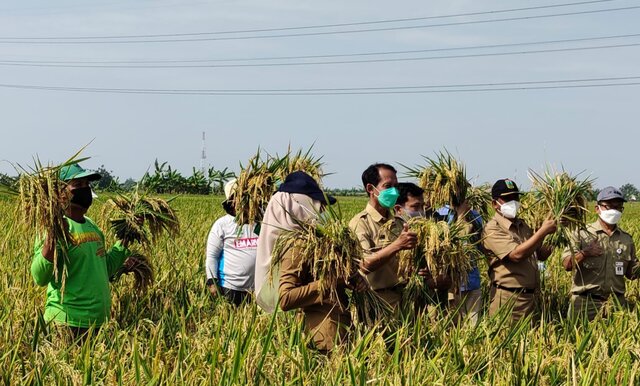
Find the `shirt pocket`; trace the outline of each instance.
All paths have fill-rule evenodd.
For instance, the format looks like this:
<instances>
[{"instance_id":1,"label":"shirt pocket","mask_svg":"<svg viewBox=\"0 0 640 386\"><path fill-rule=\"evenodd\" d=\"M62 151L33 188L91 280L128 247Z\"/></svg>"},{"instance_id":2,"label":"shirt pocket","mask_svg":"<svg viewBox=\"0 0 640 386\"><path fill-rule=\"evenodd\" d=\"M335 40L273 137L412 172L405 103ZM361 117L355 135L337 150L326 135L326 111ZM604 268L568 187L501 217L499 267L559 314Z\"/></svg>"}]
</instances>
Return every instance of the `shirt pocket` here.
<instances>
[{"instance_id":1,"label":"shirt pocket","mask_svg":"<svg viewBox=\"0 0 640 386\"><path fill-rule=\"evenodd\" d=\"M601 256L593 256L589 257L582 261L582 265L583 269L596 272L602 271L605 260L604 256L600 255Z\"/></svg>"}]
</instances>

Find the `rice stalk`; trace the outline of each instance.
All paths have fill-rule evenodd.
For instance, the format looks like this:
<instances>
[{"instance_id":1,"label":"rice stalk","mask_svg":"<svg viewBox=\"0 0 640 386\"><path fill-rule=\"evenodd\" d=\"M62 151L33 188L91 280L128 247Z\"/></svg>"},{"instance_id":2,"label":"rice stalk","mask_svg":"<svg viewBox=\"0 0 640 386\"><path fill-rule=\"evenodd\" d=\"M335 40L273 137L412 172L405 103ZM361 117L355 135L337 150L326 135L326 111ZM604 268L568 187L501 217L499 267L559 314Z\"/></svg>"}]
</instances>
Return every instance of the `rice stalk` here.
<instances>
[{"instance_id":1,"label":"rice stalk","mask_svg":"<svg viewBox=\"0 0 640 386\"><path fill-rule=\"evenodd\" d=\"M172 236L178 235L180 230L180 224L176 213L168 203L172 200L167 201L163 199L147 196L136 189L130 193L121 193L108 200L103 210L103 217L109 219L111 229L118 239L128 243L137 242L145 247L156 241L164 232Z\"/></svg>"},{"instance_id":2,"label":"rice stalk","mask_svg":"<svg viewBox=\"0 0 640 386\"><path fill-rule=\"evenodd\" d=\"M558 228L556 232L548 236L545 240L545 244L557 248L563 248L570 245L570 236L573 231L586 229L586 218L588 213L587 204L589 195L593 188L591 179L579 179L579 176L571 176L566 171L556 172L548 168L541 174L529 170L529 176L534 190L533 197L540 202L539 216L556 221Z\"/></svg>"},{"instance_id":3,"label":"rice stalk","mask_svg":"<svg viewBox=\"0 0 640 386\"><path fill-rule=\"evenodd\" d=\"M113 282L117 282L123 274L133 274L134 278L134 289L140 293L146 293L148 289L154 282L154 270L150 260L148 257L137 252L135 252L129 256L123 265L110 280Z\"/></svg>"},{"instance_id":4,"label":"rice stalk","mask_svg":"<svg viewBox=\"0 0 640 386\"><path fill-rule=\"evenodd\" d=\"M491 186L484 184L486 185L474 186L469 186L466 195L466 201L470 208L477 211L485 222L490 218L491 212L491 204L492 200L491 193Z\"/></svg>"},{"instance_id":5,"label":"rice stalk","mask_svg":"<svg viewBox=\"0 0 640 386\"><path fill-rule=\"evenodd\" d=\"M362 259L362 248L359 241L353 231L342 217L341 211L331 206L326 209L324 216L318 216L318 220L306 222L298 221L299 229L282 231L275 243L272 253L272 266L279 265L287 252L292 249L298 263L297 269L303 272L308 272L312 279L317 282L322 301L339 302L339 294L338 289L342 287L357 275L360 275L359 270ZM374 318L382 318L391 314L392 310L388 303L370 288L360 293L352 291L351 301L359 311L357 315L362 315L367 320Z\"/></svg>"},{"instance_id":6,"label":"rice stalk","mask_svg":"<svg viewBox=\"0 0 640 386\"><path fill-rule=\"evenodd\" d=\"M294 153L292 153L290 146L284 157L280 158L276 157L276 163L281 162L277 175L280 181L284 181L287 176L292 173L298 171L302 171L306 173L316 180L321 187L322 178L327 175L323 171L323 167L322 156L316 158L311 152L313 148L313 145L305 152L301 149Z\"/></svg>"},{"instance_id":7,"label":"rice stalk","mask_svg":"<svg viewBox=\"0 0 640 386\"><path fill-rule=\"evenodd\" d=\"M466 198L468 189L470 185L466 177L464 165L453 157L448 151L437 153L436 159L423 156L426 162L426 166L407 167L407 176L418 179L418 185L425 190L425 202L426 206L435 209L447 205L459 206Z\"/></svg>"},{"instance_id":8,"label":"rice stalk","mask_svg":"<svg viewBox=\"0 0 640 386\"><path fill-rule=\"evenodd\" d=\"M311 148L304 153L301 149L296 153L292 153L290 147L284 156L272 156L265 154L259 149L255 155L249 160L246 166L240 165L241 169L234 194L233 203L236 214L236 220L238 224L255 224L261 222L264 212L269 200L289 174L298 171L304 171L315 179L320 186L323 175L321 157L317 158L311 154Z\"/></svg>"},{"instance_id":9,"label":"rice stalk","mask_svg":"<svg viewBox=\"0 0 640 386\"><path fill-rule=\"evenodd\" d=\"M417 243L416 248L409 250L404 250L398 253L399 263L399 274L405 277L407 281L405 288L405 298L413 300L423 301L428 298L429 290L423 278L416 273L420 270L426 268L433 277L447 275L452 279L452 288L458 288L467 281L468 272L473 268L472 262L481 255L472 238L476 235L471 232L467 223L462 219L450 224L444 221L437 221L433 219L420 217L414 217L407 221L409 230L417 234Z\"/></svg>"},{"instance_id":10,"label":"rice stalk","mask_svg":"<svg viewBox=\"0 0 640 386\"><path fill-rule=\"evenodd\" d=\"M60 165L45 165L36 157L34 161L34 166L27 169L18 165L16 168L20 173L17 183L18 204L16 208L16 218L20 221L26 232L34 232L40 240L44 242L46 236L54 246L53 259L53 274L56 281L60 281L62 297L64 293L67 273L67 268L64 258L67 254L69 248L74 245L74 241L69 232L69 225L65 215L71 199L71 193L67 188L67 183L59 178L60 169L73 163L81 162L89 158L77 158L84 148ZM15 187L9 190L16 191Z\"/></svg>"}]
</instances>

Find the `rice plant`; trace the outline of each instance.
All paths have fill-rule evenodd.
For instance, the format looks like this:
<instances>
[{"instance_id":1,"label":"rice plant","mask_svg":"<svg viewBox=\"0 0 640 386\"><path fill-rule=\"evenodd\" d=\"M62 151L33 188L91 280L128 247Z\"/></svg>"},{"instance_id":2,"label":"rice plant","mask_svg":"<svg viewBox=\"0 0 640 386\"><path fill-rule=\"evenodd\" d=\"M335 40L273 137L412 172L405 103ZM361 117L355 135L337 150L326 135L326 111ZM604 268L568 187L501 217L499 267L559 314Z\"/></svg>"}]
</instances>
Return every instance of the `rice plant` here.
<instances>
[{"instance_id":1,"label":"rice plant","mask_svg":"<svg viewBox=\"0 0 640 386\"><path fill-rule=\"evenodd\" d=\"M426 162L425 166L407 167L406 175L417 179L419 186L425 190L425 203L427 207L436 209L446 205L459 206L466 198L470 184L467 179L464 166L461 162L457 161L448 151L437 153L436 158L423 157Z\"/></svg>"},{"instance_id":2,"label":"rice plant","mask_svg":"<svg viewBox=\"0 0 640 386\"><path fill-rule=\"evenodd\" d=\"M570 245L570 237L572 232L586 228L586 218L588 211L586 207L589 195L593 188L591 179L579 179L579 176L572 176L564 171L556 172L548 168L543 173L539 174L530 169L529 174L534 191L533 195L534 199L540 202L539 210L544 211L540 215L546 218L555 220L558 225L557 231L545 239L545 244L559 248L563 248Z\"/></svg>"},{"instance_id":3,"label":"rice plant","mask_svg":"<svg viewBox=\"0 0 640 386\"><path fill-rule=\"evenodd\" d=\"M272 195L276 192L278 187L290 173L297 171L304 171L315 179L321 186L321 178L323 177L321 157L317 158L311 154L311 148L305 152L300 150L294 154L290 148L284 156L272 156L265 153L260 149L248 162L246 166L240 165L241 169L234 194L234 207L236 214L236 220L238 224L254 224L262 221L263 213Z\"/></svg>"},{"instance_id":4,"label":"rice plant","mask_svg":"<svg viewBox=\"0 0 640 386\"><path fill-rule=\"evenodd\" d=\"M146 256L137 252L133 252L127 259L123 265L110 280L115 283L120 279L122 275L129 274L133 274L134 278L134 288L141 293L145 293L149 287L154 283L154 272L152 264L149 258Z\"/></svg>"},{"instance_id":5,"label":"rice plant","mask_svg":"<svg viewBox=\"0 0 640 386\"><path fill-rule=\"evenodd\" d=\"M423 302L427 300L430 292L423 277L417 274L421 269L426 269L433 278L444 274L452 279L452 288L459 288L462 283L466 283L468 272L473 268L472 263L481 255L473 239L474 235L471 231L470 225L461 220L449 224L444 221L437 221L430 218L415 217L407 220L409 230L417 234L417 244L414 249L400 251L398 255L399 261L399 272L406 280L404 295L406 301L414 301ZM385 225L386 230L390 228L390 222Z\"/></svg>"},{"instance_id":6,"label":"rice plant","mask_svg":"<svg viewBox=\"0 0 640 386\"><path fill-rule=\"evenodd\" d=\"M277 239L272 254L273 258L272 262L273 266L279 265L286 253L292 250L299 259L299 270L308 271L313 279L318 282L319 291L323 296L328 293L327 300L336 302L339 298L338 289L358 275L362 258L362 248L355 234L343 218L339 207L328 206L322 216L318 215L317 220L305 222L296 220L299 228L292 230L284 230ZM352 292L352 300L361 312L357 314L369 321L387 316L391 313L390 306L372 290L368 289L362 293Z\"/></svg>"},{"instance_id":7,"label":"rice plant","mask_svg":"<svg viewBox=\"0 0 640 386\"><path fill-rule=\"evenodd\" d=\"M130 193L120 193L108 200L103 210L103 217L108 219L111 229L119 240L129 243L136 242L146 247L158 239L160 235L166 232L170 235L175 236L180 233L180 224L176 213L169 203L174 199L165 200L161 198L148 196L137 189Z\"/></svg>"}]
</instances>

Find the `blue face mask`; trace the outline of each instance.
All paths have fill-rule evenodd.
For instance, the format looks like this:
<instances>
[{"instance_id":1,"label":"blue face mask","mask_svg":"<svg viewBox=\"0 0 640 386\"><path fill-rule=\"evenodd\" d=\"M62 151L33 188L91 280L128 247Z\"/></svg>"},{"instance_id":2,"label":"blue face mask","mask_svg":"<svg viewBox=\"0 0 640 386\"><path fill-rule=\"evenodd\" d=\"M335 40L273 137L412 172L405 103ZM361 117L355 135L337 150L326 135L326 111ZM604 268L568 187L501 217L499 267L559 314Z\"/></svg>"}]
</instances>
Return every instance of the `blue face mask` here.
<instances>
[{"instance_id":1,"label":"blue face mask","mask_svg":"<svg viewBox=\"0 0 640 386\"><path fill-rule=\"evenodd\" d=\"M399 192L397 188L393 187L379 191L379 195L377 197L379 204L383 207L389 209L393 208L399 196Z\"/></svg>"}]
</instances>

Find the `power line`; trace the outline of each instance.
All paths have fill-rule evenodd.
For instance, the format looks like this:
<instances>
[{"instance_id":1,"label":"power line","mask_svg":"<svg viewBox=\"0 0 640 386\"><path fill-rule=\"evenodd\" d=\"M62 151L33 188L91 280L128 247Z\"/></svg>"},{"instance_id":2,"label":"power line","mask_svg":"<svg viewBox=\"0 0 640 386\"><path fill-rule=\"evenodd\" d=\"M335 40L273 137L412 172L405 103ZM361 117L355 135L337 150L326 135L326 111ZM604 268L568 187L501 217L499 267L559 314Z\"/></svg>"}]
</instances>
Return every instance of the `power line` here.
<instances>
[{"instance_id":1,"label":"power line","mask_svg":"<svg viewBox=\"0 0 640 386\"><path fill-rule=\"evenodd\" d=\"M163 95L228 95L244 96L309 95L359 95L382 94L410 94L433 93L474 92L524 90L561 89L599 87L608 87L640 85L640 76L629 76L625 77L613 77L578 79L569 79L511 82L432 85L406 86L362 87L338 88L311 88L289 89L152 89L118 88L76 87L37 85L0 84L1 88L71 92L124 94Z\"/></svg>"},{"instance_id":2,"label":"power line","mask_svg":"<svg viewBox=\"0 0 640 386\"><path fill-rule=\"evenodd\" d=\"M0 61L0 66L29 67L79 68L105 68L150 69L154 68L158 69L177 68L229 68L262 67L297 66L318 65L329 65L371 63L435 60L467 58L488 57L517 55L550 53L606 49L636 47L640 45L640 43L627 43L629 44L606 45L596 46L563 48L520 51L512 51L492 53L464 54L455 55L437 56L412 57L404 58L389 58L354 60L328 61L302 62L264 63L234 64L195 64L173 65L164 64L152 65L108 65L96 64L92 65L74 64L48 64L8 62Z\"/></svg>"},{"instance_id":3,"label":"power line","mask_svg":"<svg viewBox=\"0 0 640 386\"><path fill-rule=\"evenodd\" d=\"M501 48L536 45L543 45L578 42L620 39L636 37L640 37L640 34L626 34L624 35L616 35L554 40L484 45L439 48L412 50L365 52L337 54L325 54L293 56L259 57L204 59L186 59L182 60L178 59L162 60L138 60L134 59L113 61L105 60L62 61L58 60L18 60L0 59L1 65L19 64L64 65L88 65L151 64L207 63L228 62L242 62L286 60L298 60L332 58L349 57L398 55L418 53L459 51L464 50L494 49Z\"/></svg>"},{"instance_id":4,"label":"power line","mask_svg":"<svg viewBox=\"0 0 640 386\"><path fill-rule=\"evenodd\" d=\"M621 11L639 9L640 5L624 7L550 14L513 17L506 18L432 24L375 28L312 32L265 35L237 36L194 38L164 39L152 40L80 40L81 38L68 38L77 40L48 40L36 38L19 38L26 40L21 40L6 38L0 38L0 44L70 44L74 45L81 44L119 44L152 43L164 43L187 42L233 40L240 40L274 38L280 38L329 35L374 32L416 29L462 25L481 24L511 21L540 19L544 18L559 17ZM210 35L220 33L201 33ZM180 34L172 34L176 37Z\"/></svg>"},{"instance_id":5,"label":"power line","mask_svg":"<svg viewBox=\"0 0 640 386\"><path fill-rule=\"evenodd\" d=\"M143 38L153 38L210 35L232 34L265 32L272 32L309 29L329 28L390 23L432 20L436 19L482 15L546 9L611 2L616 0L594 0L587 1L540 6L494 10L475 12L421 17L377 20L346 23L328 24L301 26L239 30L185 33L159 34L131 35L74 36L42 37L0 37L0 39L15 40L52 40L95 39L120 39Z\"/></svg>"}]
</instances>

